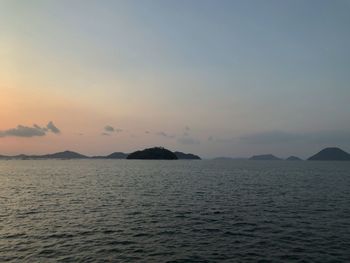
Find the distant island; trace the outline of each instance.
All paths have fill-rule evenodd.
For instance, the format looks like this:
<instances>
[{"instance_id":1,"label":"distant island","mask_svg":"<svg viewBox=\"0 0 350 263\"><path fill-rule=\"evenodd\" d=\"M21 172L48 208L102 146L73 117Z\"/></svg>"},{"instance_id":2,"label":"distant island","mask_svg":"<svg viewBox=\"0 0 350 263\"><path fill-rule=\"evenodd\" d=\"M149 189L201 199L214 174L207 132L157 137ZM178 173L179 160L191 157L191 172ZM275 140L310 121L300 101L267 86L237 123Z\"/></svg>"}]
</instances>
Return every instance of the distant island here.
<instances>
[{"instance_id":1,"label":"distant island","mask_svg":"<svg viewBox=\"0 0 350 263\"><path fill-rule=\"evenodd\" d=\"M62 152L51 154L40 156L42 158L47 159L51 158L56 159L83 159L88 158L88 157L79 153L74 152L70 151L66 151Z\"/></svg>"},{"instance_id":2,"label":"distant island","mask_svg":"<svg viewBox=\"0 0 350 263\"><path fill-rule=\"evenodd\" d=\"M176 155L178 159L191 160L200 160L202 159L198 156L190 153L185 153L177 151L175 151L174 154Z\"/></svg>"},{"instance_id":3,"label":"distant island","mask_svg":"<svg viewBox=\"0 0 350 263\"><path fill-rule=\"evenodd\" d=\"M173 152L164 148L160 147L156 147L134 152L130 154L121 152L115 152L105 156L88 156L75 152L66 150L66 151L59 152L51 154L37 155L31 155L21 154L12 156L0 155L0 159L7 160L15 159L18 160L27 160L36 159L40 160L49 159L158 159L162 159L166 160L170 159L197 160L201 160L200 156L190 153L184 153L179 151Z\"/></svg>"},{"instance_id":4,"label":"distant island","mask_svg":"<svg viewBox=\"0 0 350 263\"><path fill-rule=\"evenodd\" d=\"M288 161L302 161L302 159L298 157L294 156L291 156L285 159Z\"/></svg>"},{"instance_id":5,"label":"distant island","mask_svg":"<svg viewBox=\"0 0 350 263\"><path fill-rule=\"evenodd\" d=\"M271 154L264 154L262 155L255 155L248 159L251 160L283 160Z\"/></svg>"},{"instance_id":6,"label":"distant island","mask_svg":"<svg viewBox=\"0 0 350 263\"><path fill-rule=\"evenodd\" d=\"M62 151L64 152L59 152L51 154L39 155L27 155L23 154L12 156L6 156L2 155L1 154L0 159L20 159L24 160L29 159L86 159L90 157L71 151Z\"/></svg>"},{"instance_id":7,"label":"distant island","mask_svg":"<svg viewBox=\"0 0 350 263\"><path fill-rule=\"evenodd\" d=\"M94 156L90 158L97 159L126 159L128 155L128 154L121 152L115 152L111 154L106 156Z\"/></svg>"},{"instance_id":8,"label":"distant island","mask_svg":"<svg viewBox=\"0 0 350 263\"><path fill-rule=\"evenodd\" d=\"M0 160L9 160L13 159L18 160L28 160L35 159L33 160L56 159L133 159L156 160L201 160L200 156L190 153L185 153L178 151L173 152L162 147L155 147L136 151L132 153L114 152L105 156L88 156L72 151L67 150L65 151L49 154L39 155L31 155L21 154L10 156L4 155L0 155ZM307 159L309 161L350 161L350 154L339 148L335 147L328 147L315 154ZM284 160L280 158L272 154L265 154L261 155L255 155L249 158L241 158L221 157L215 158L212 160L255 160L270 161ZM301 161L301 158L295 156L291 156L285 159L286 161Z\"/></svg>"},{"instance_id":9,"label":"distant island","mask_svg":"<svg viewBox=\"0 0 350 263\"><path fill-rule=\"evenodd\" d=\"M313 161L350 161L350 154L346 152L339 148L335 147L330 147L322 150L316 154L307 159Z\"/></svg>"},{"instance_id":10,"label":"distant island","mask_svg":"<svg viewBox=\"0 0 350 263\"><path fill-rule=\"evenodd\" d=\"M175 153L174 153L171 151L161 147L153 147L155 148L150 148L139 151L134 152L128 155L127 159L133 159L152 160L177 160L178 158Z\"/></svg>"}]
</instances>

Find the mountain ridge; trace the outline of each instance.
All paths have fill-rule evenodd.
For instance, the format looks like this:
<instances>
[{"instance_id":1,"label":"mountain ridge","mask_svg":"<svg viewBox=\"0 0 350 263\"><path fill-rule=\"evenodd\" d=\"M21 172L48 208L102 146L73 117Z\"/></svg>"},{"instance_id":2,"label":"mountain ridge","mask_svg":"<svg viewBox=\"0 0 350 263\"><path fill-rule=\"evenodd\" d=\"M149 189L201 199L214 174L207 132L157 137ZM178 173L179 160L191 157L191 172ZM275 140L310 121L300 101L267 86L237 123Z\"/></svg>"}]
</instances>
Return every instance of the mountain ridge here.
<instances>
[{"instance_id":1,"label":"mountain ridge","mask_svg":"<svg viewBox=\"0 0 350 263\"><path fill-rule=\"evenodd\" d=\"M313 161L350 161L350 154L341 149L337 147L328 147L321 150L321 151L312 156L308 158L308 160Z\"/></svg>"}]
</instances>

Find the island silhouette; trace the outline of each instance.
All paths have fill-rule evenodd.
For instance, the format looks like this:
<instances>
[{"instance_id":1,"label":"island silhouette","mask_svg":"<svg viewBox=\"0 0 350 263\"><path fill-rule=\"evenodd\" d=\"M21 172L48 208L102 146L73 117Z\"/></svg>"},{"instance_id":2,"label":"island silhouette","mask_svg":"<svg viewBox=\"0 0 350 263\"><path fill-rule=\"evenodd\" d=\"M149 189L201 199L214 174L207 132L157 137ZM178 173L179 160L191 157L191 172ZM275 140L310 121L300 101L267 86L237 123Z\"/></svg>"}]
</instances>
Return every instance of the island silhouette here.
<instances>
[{"instance_id":1,"label":"island silhouette","mask_svg":"<svg viewBox=\"0 0 350 263\"><path fill-rule=\"evenodd\" d=\"M148 148L140 151L136 151L128 155L127 159L134 159L153 160L177 160L178 158L176 155L176 154L169 150L162 147L155 147L151 148Z\"/></svg>"},{"instance_id":2,"label":"island silhouette","mask_svg":"<svg viewBox=\"0 0 350 263\"><path fill-rule=\"evenodd\" d=\"M248 159L251 160L282 160L282 159L275 156L271 154L265 154L261 155L255 155Z\"/></svg>"},{"instance_id":3,"label":"island silhouette","mask_svg":"<svg viewBox=\"0 0 350 263\"><path fill-rule=\"evenodd\" d=\"M128 155L127 153L119 152L114 152L109 155L105 156L93 156L90 158L97 159L126 159Z\"/></svg>"},{"instance_id":4,"label":"island silhouette","mask_svg":"<svg viewBox=\"0 0 350 263\"><path fill-rule=\"evenodd\" d=\"M329 147L322 150L316 154L307 159L314 162L316 160L321 161L350 161L350 154L341 149L337 147Z\"/></svg>"},{"instance_id":5,"label":"island silhouette","mask_svg":"<svg viewBox=\"0 0 350 263\"><path fill-rule=\"evenodd\" d=\"M288 161L302 161L302 159L296 156L291 156L285 159Z\"/></svg>"},{"instance_id":6,"label":"island silhouette","mask_svg":"<svg viewBox=\"0 0 350 263\"><path fill-rule=\"evenodd\" d=\"M177 151L175 151L174 154L176 155L178 159L191 160L201 160L201 158L197 155L196 155L189 153L185 153Z\"/></svg>"},{"instance_id":7,"label":"island silhouette","mask_svg":"<svg viewBox=\"0 0 350 263\"><path fill-rule=\"evenodd\" d=\"M162 147L155 147L137 151L132 153L114 152L108 155L104 156L89 156L81 154L77 152L70 151L68 150L51 154L37 155L30 155L22 154L11 156L4 155L0 155L0 159L15 159L19 160L40 159L102 159L155 159L162 160L160 159L169 160L174 160L178 159L183 160L201 160L200 156L190 153L185 153L178 151L173 152L169 150Z\"/></svg>"},{"instance_id":8,"label":"island silhouette","mask_svg":"<svg viewBox=\"0 0 350 263\"><path fill-rule=\"evenodd\" d=\"M115 152L105 156L89 156L81 154L77 152L67 150L65 151L50 154L38 155L30 155L22 154L10 156L6 155L0 155L0 159L6 160L15 159L19 160L40 159L129 159L160 160L201 160L200 156L190 153L185 153L178 151L173 152L163 147L155 147L139 150L131 153ZM315 154L307 159L305 160L314 161L350 161L350 154L343 150L337 147L328 147ZM254 155L247 160L259 161L282 160L283 159L271 154L264 154L260 155ZM221 157L217 158L213 160L244 160L247 158L238 158ZM299 161L303 159L295 156L291 156L284 160L289 161Z\"/></svg>"}]
</instances>

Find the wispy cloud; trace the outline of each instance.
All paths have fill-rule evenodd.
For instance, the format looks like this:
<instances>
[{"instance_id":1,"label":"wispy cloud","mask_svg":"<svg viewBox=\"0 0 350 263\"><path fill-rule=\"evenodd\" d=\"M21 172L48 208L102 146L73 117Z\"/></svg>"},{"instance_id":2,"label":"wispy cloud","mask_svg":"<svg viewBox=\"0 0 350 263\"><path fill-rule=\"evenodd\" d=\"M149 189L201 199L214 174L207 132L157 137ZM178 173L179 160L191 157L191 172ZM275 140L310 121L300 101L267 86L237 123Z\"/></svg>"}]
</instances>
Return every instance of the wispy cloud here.
<instances>
[{"instance_id":1,"label":"wispy cloud","mask_svg":"<svg viewBox=\"0 0 350 263\"><path fill-rule=\"evenodd\" d=\"M55 134L59 134L60 130L54 125L52 121L50 121L47 125L46 127L40 127L39 125L35 124L31 127L29 126L19 125L15 128L13 128L6 130L0 131L0 137L28 137L26 138L45 136L49 131Z\"/></svg>"},{"instance_id":2,"label":"wispy cloud","mask_svg":"<svg viewBox=\"0 0 350 263\"><path fill-rule=\"evenodd\" d=\"M104 131L107 132L111 133L114 132L119 133L123 131L122 129L114 128L114 127L110 125L106 125L104 128Z\"/></svg>"},{"instance_id":3,"label":"wispy cloud","mask_svg":"<svg viewBox=\"0 0 350 263\"><path fill-rule=\"evenodd\" d=\"M114 132L114 127L110 126L111 125L106 125L104 128L105 131L108 132Z\"/></svg>"},{"instance_id":4,"label":"wispy cloud","mask_svg":"<svg viewBox=\"0 0 350 263\"><path fill-rule=\"evenodd\" d=\"M174 138L175 138L175 135L170 135L162 131L161 132L157 132L156 135L167 138L171 138L169 139Z\"/></svg>"},{"instance_id":5,"label":"wispy cloud","mask_svg":"<svg viewBox=\"0 0 350 263\"><path fill-rule=\"evenodd\" d=\"M40 127L39 125L35 124L34 123L33 127L39 130L42 130L46 132L49 130L45 127Z\"/></svg>"},{"instance_id":6,"label":"wispy cloud","mask_svg":"<svg viewBox=\"0 0 350 263\"><path fill-rule=\"evenodd\" d=\"M36 127L36 126L31 127L20 125L19 125L15 128L9 129L4 131L0 131L0 137L6 137L10 136L19 137L28 137L45 136L46 134L46 132L42 129L40 127Z\"/></svg>"},{"instance_id":7,"label":"wispy cloud","mask_svg":"<svg viewBox=\"0 0 350 263\"><path fill-rule=\"evenodd\" d=\"M177 139L178 143L185 145L191 145L200 144L200 140L197 139L192 136L190 127L189 126L185 126L183 130L182 136L181 136Z\"/></svg>"},{"instance_id":8,"label":"wispy cloud","mask_svg":"<svg viewBox=\"0 0 350 263\"><path fill-rule=\"evenodd\" d=\"M57 128L51 120L47 125L47 129L56 134L59 134L60 133L60 129Z\"/></svg>"}]
</instances>

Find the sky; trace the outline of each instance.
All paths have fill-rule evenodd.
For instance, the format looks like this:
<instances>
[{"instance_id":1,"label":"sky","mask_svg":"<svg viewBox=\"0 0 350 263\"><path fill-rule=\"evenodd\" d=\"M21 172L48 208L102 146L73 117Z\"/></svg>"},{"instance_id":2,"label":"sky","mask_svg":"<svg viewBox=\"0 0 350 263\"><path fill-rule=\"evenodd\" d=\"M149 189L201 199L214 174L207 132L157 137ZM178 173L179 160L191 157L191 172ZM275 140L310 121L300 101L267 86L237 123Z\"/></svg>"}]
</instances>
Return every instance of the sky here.
<instances>
[{"instance_id":1,"label":"sky","mask_svg":"<svg viewBox=\"0 0 350 263\"><path fill-rule=\"evenodd\" d=\"M284 157L295 155L305 158L328 146L337 146L350 152L350 15L350 0L264 0L227 0L127 0L123 1L93 0L0 0L0 154L47 153L69 149L90 155L107 154L117 151L129 152L147 147L158 146L198 154L205 158L221 156L241 157L269 153Z\"/></svg>"}]
</instances>

